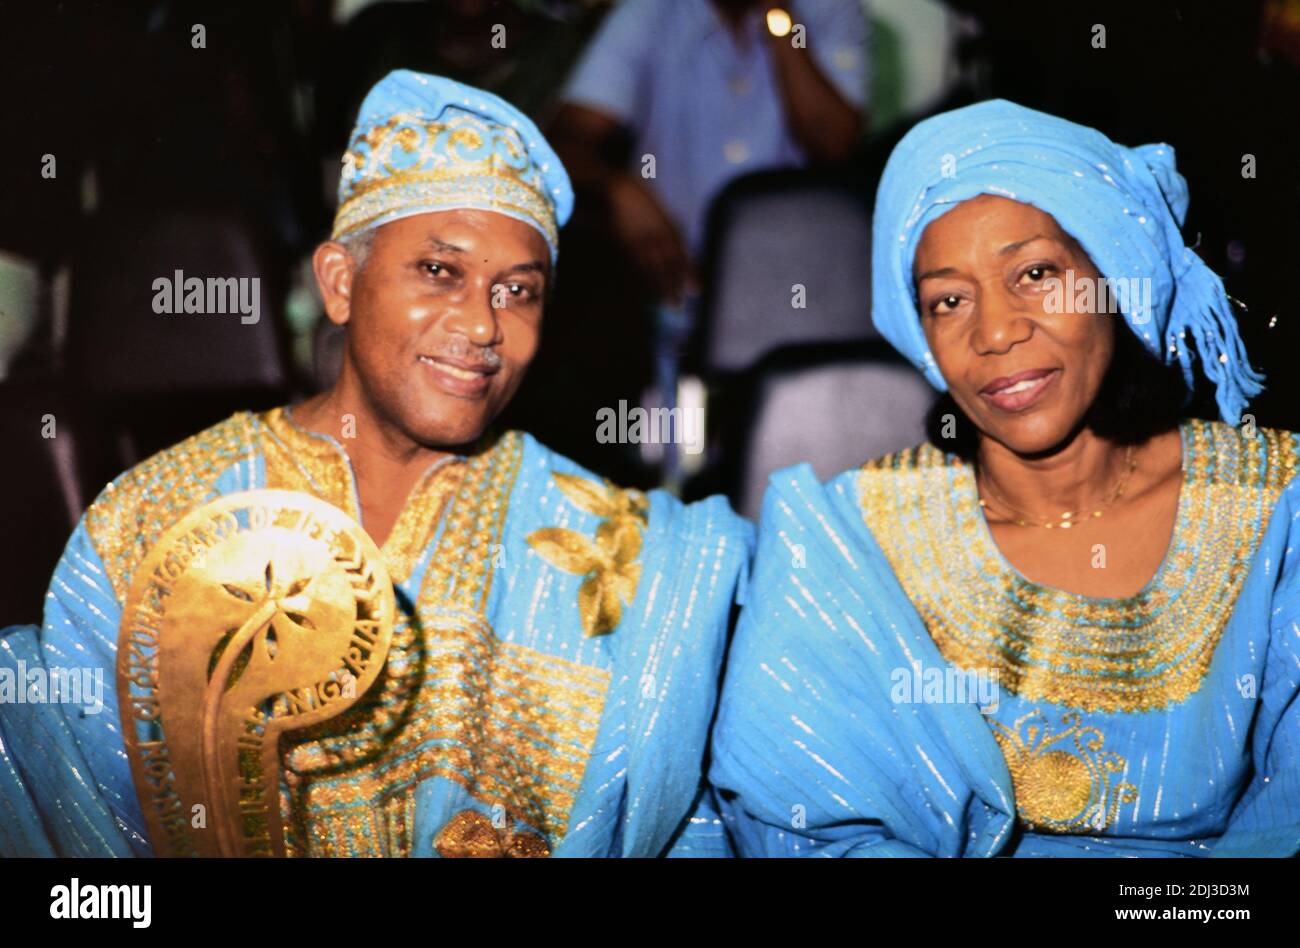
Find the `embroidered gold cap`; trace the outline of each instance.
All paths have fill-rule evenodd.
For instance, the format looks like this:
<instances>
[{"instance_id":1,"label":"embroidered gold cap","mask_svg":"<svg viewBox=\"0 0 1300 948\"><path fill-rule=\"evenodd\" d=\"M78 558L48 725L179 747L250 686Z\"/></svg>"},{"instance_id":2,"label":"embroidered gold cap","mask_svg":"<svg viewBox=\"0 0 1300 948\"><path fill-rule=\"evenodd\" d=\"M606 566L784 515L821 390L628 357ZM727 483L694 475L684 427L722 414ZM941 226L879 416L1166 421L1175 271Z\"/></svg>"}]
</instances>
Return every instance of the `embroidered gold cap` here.
<instances>
[{"instance_id":1,"label":"embroidered gold cap","mask_svg":"<svg viewBox=\"0 0 1300 948\"><path fill-rule=\"evenodd\" d=\"M546 239L554 262L558 247L558 229L570 218L574 194L565 168L533 122L517 108L491 93L442 77L396 69L375 85L363 101L343 164L332 238L337 239L356 234L400 218L426 212L468 208L503 213L536 227Z\"/></svg>"}]
</instances>

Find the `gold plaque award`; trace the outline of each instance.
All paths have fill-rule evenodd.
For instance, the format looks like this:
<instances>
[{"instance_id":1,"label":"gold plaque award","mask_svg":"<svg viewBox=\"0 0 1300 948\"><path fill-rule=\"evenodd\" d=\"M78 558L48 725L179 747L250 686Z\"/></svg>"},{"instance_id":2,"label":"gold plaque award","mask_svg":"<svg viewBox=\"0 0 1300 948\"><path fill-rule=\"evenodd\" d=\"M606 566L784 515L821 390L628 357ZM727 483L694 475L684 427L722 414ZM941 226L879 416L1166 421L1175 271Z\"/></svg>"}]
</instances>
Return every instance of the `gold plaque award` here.
<instances>
[{"instance_id":1,"label":"gold plaque award","mask_svg":"<svg viewBox=\"0 0 1300 948\"><path fill-rule=\"evenodd\" d=\"M380 553L358 523L336 507L307 494L281 490L255 490L219 498L191 512L165 532L135 572L122 617L118 644L117 685L124 738L139 800L157 856L281 856L285 853L280 806L279 734L330 719L356 702L376 680L388 654L395 614L395 595Z\"/></svg>"}]
</instances>

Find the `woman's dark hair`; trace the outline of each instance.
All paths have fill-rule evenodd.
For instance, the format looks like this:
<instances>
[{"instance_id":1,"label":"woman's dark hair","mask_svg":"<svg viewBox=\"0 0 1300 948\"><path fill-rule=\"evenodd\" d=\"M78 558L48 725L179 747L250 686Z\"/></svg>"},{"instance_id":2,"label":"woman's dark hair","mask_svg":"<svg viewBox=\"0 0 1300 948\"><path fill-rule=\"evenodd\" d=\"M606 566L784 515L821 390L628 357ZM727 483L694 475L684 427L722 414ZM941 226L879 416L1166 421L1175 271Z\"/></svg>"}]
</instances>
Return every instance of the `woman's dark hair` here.
<instances>
[{"instance_id":1,"label":"woman's dark hair","mask_svg":"<svg viewBox=\"0 0 1300 948\"><path fill-rule=\"evenodd\" d=\"M1176 427L1185 415L1190 395L1178 364L1166 365L1148 352L1137 337L1125 326L1116 326L1113 354L1096 399L1082 422L1096 434L1122 445L1139 444L1153 436ZM947 391L931 407L926 418L927 437L933 445L969 461L974 459L978 443L978 431ZM951 436L945 437L945 424L950 414L955 422L950 428Z\"/></svg>"}]
</instances>

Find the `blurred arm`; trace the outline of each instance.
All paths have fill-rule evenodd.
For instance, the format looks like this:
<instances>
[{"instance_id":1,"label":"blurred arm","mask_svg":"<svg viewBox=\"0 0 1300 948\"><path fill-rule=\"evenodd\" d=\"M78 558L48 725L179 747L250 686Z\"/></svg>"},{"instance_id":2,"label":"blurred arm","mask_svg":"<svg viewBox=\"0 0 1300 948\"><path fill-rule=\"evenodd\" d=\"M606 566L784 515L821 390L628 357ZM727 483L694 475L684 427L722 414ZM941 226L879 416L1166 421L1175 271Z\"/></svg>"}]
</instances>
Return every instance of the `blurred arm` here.
<instances>
[{"instance_id":1,"label":"blurred arm","mask_svg":"<svg viewBox=\"0 0 1300 948\"><path fill-rule=\"evenodd\" d=\"M866 112L868 32L866 20L856 0L829 5L809 6L806 13L800 7L789 11L796 24L804 25L806 46L795 47L792 33L782 38L767 34L790 129L813 163L833 163L845 160L859 141L867 124Z\"/></svg>"},{"instance_id":2,"label":"blurred arm","mask_svg":"<svg viewBox=\"0 0 1300 948\"><path fill-rule=\"evenodd\" d=\"M694 271L683 238L656 197L639 177L612 162L610 156L624 130L617 120L585 106L568 103L559 110L548 137L565 166L578 193L599 195L608 205L612 229L654 291L662 298L675 302L679 301L685 287L695 283Z\"/></svg>"}]
</instances>

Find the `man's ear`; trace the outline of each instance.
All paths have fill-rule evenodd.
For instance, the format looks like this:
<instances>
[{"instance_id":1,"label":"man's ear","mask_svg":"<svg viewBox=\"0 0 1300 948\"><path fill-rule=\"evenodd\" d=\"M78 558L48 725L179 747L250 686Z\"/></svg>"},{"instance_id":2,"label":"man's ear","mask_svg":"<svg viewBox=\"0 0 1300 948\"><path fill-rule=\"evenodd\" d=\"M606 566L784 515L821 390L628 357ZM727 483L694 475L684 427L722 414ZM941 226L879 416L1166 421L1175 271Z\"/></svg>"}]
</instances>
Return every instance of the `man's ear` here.
<instances>
[{"instance_id":1,"label":"man's ear","mask_svg":"<svg viewBox=\"0 0 1300 948\"><path fill-rule=\"evenodd\" d=\"M327 241L318 246L312 257L313 272L323 301L327 317L336 325L345 325L350 318L352 287L357 268L348 251L339 242Z\"/></svg>"}]
</instances>

